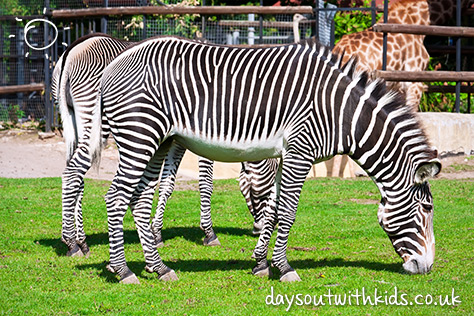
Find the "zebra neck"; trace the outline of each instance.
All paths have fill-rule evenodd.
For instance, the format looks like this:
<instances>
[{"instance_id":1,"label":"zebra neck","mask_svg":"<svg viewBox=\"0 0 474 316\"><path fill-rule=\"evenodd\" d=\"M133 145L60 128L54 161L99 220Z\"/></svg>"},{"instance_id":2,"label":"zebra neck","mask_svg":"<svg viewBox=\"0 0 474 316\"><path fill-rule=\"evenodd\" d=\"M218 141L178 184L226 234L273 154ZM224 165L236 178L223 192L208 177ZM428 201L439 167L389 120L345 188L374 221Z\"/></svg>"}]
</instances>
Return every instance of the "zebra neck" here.
<instances>
[{"instance_id":1,"label":"zebra neck","mask_svg":"<svg viewBox=\"0 0 474 316\"><path fill-rule=\"evenodd\" d=\"M430 159L431 153L425 135L413 113L408 110L406 106L400 106L397 100L385 100L381 98L375 108L366 107L365 112L360 120L353 136L355 140L351 150L351 157L356 160L359 164L378 185L391 190L397 190L411 186L414 182L415 170L420 164Z\"/></svg>"}]
</instances>

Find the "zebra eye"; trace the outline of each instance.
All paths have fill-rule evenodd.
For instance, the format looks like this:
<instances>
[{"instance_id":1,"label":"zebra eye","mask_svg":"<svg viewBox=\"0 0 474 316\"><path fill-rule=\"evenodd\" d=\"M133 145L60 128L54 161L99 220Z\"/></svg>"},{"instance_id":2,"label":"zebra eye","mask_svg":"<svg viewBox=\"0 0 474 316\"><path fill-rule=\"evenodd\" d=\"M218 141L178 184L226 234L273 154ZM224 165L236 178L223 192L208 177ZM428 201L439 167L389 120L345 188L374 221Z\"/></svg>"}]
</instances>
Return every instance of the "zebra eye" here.
<instances>
[{"instance_id":1,"label":"zebra eye","mask_svg":"<svg viewBox=\"0 0 474 316\"><path fill-rule=\"evenodd\" d=\"M423 209L425 210L423 211L430 212L431 212L433 208L433 206L431 204L423 203L421 204Z\"/></svg>"}]
</instances>

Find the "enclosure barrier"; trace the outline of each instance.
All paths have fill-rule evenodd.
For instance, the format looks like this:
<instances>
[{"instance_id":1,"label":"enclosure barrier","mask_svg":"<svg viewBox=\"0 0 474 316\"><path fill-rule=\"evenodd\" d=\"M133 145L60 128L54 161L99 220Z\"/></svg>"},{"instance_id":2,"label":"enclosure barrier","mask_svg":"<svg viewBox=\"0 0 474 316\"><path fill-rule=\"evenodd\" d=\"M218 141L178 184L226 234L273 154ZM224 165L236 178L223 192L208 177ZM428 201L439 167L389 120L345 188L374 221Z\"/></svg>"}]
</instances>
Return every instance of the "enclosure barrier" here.
<instances>
[{"instance_id":1,"label":"enclosure barrier","mask_svg":"<svg viewBox=\"0 0 474 316\"><path fill-rule=\"evenodd\" d=\"M386 24L375 24L373 28L375 32L402 33L408 34L423 35L436 36L459 37L474 37L474 27L454 27L442 26L420 25L413 25L391 24Z\"/></svg>"},{"instance_id":2,"label":"enclosure barrier","mask_svg":"<svg viewBox=\"0 0 474 316\"><path fill-rule=\"evenodd\" d=\"M313 7L309 6L299 6L295 7L287 6L278 7L258 6L185 6L170 5L166 6L154 6L132 7L108 7L98 8L76 9L71 10L67 9L55 10L51 12L52 18L70 18L97 17L115 15L180 15L189 14L212 15L239 14L269 14L273 15L278 14L313 14Z\"/></svg>"},{"instance_id":3,"label":"enclosure barrier","mask_svg":"<svg viewBox=\"0 0 474 316\"><path fill-rule=\"evenodd\" d=\"M455 90L456 96L455 112L460 112L460 104L461 82L474 82L474 72L461 72L461 37L474 38L474 28L470 27L461 27L461 0L456 0L456 27L437 26L429 25L406 25L385 23L388 21L388 1L384 0L384 24L377 24L373 26L374 31L379 32L383 32L383 62L382 71L376 71L376 74L388 81L417 81L421 82L438 81L447 81L456 82ZM401 33L421 35L443 36L456 38L456 45L455 49L456 57L456 72L407 72L393 71L389 72L386 70L387 62L387 33ZM470 101L468 104L468 112L470 112ZM467 13L473 13L470 9Z\"/></svg>"},{"instance_id":4,"label":"enclosure barrier","mask_svg":"<svg viewBox=\"0 0 474 316\"><path fill-rule=\"evenodd\" d=\"M374 73L376 77L384 79L388 81L394 81L415 82L419 81L426 82L435 82L439 81L456 82L474 82L474 72L470 71L389 71L375 70Z\"/></svg>"},{"instance_id":5,"label":"enclosure barrier","mask_svg":"<svg viewBox=\"0 0 474 316\"><path fill-rule=\"evenodd\" d=\"M34 84L18 85L0 86L0 94L25 93L24 92L44 91L45 87L45 83L32 83Z\"/></svg>"}]
</instances>

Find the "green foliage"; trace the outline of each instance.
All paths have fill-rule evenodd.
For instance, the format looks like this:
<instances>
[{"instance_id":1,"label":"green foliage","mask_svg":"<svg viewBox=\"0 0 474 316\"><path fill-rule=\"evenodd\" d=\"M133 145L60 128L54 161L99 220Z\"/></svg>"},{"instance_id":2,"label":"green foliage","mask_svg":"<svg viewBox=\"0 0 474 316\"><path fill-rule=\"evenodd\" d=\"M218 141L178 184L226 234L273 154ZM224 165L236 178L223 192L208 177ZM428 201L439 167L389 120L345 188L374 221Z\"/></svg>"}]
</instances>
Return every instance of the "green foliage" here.
<instances>
[{"instance_id":1,"label":"green foliage","mask_svg":"<svg viewBox=\"0 0 474 316\"><path fill-rule=\"evenodd\" d=\"M357 11L355 12L337 12L334 18L335 28L335 39L336 43L340 40L343 35L348 34L359 32L366 30L372 26L372 17L370 12L361 12ZM366 0L364 3L364 7L370 7L370 1ZM380 12L376 17L377 21L382 15Z\"/></svg>"},{"instance_id":2,"label":"green foliage","mask_svg":"<svg viewBox=\"0 0 474 316\"><path fill-rule=\"evenodd\" d=\"M44 1L40 0L40 1L10 0L2 0L2 3L0 11L1 14L8 15L24 16L41 14L44 6Z\"/></svg>"},{"instance_id":3,"label":"green foliage","mask_svg":"<svg viewBox=\"0 0 474 316\"><path fill-rule=\"evenodd\" d=\"M9 121L14 125L18 122L19 119L24 117L25 115L24 111L22 110L21 109L19 105L7 105L9 106L4 105L0 105L0 122L4 122Z\"/></svg>"},{"instance_id":4,"label":"green foliage","mask_svg":"<svg viewBox=\"0 0 474 316\"><path fill-rule=\"evenodd\" d=\"M289 237L288 254L290 262L302 278L303 282L288 284L279 283L277 275L270 279L255 277L249 273L255 262L250 258L257 239L251 232L252 221L235 180L215 181L215 192L212 198L214 227L223 247L202 247L203 232L199 229L199 194L197 190L175 191L170 199L165 215L163 235L166 246L158 250L165 263L176 271L180 280L172 283L159 282L156 275L146 273L142 250L133 220L128 212L124 220L125 249L129 266L138 275L141 285L119 285L117 277L106 270L105 266L109 258L108 247L107 219L103 197L109 187L109 182L86 179L83 203L85 227L92 253L90 258L65 258L67 249L61 242L61 178L27 179L0 179L0 314L71 315L97 314L148 315L283 315L289 305L269 306L265 302L273 287L274 294L324 295L329 292L340 295L364 288L366 293L393 294L396 286L399 295L405 293L411 301L417 295L451 295L452 289L462 302L455 306L416 305L400 306L372 305L320 306L292 306L290 313L298 315L318 314L323 315L468 315L474 313L473 287L474 273L472 253L472 232L474 228L474 216L472 212L474 181L435 180L431 183L435 206L436 259L433 271L427 275L408 275L400 272L402 260L396 255L389 240L377 223L377 204L380 199L376 186L369 180L320 179L307 181L303 190L296 220ZM190 182L187 187L197 187L197 182Z\"/></svg>"},{"instance_id":5,"label":"green foliage","mask_svg":"<svg viewBox=\"0 0 474 316\"><path fill-rule=\"evenodd\" d=\"M424 93L420 101L420 111L427 112L455 112L456 94L452 93L440 93ZM447 56L431 57L427 70L433 71L440 70L444 70L455 71L455 59ZM460 93L460 113L468 113L468 97L470 97L471 108L471 112L473 111L472 106L474 103L474 95L465 93ZM433 82L429 85L448 86L455 86L456 82Z\"/></svg>"}]
</instances>

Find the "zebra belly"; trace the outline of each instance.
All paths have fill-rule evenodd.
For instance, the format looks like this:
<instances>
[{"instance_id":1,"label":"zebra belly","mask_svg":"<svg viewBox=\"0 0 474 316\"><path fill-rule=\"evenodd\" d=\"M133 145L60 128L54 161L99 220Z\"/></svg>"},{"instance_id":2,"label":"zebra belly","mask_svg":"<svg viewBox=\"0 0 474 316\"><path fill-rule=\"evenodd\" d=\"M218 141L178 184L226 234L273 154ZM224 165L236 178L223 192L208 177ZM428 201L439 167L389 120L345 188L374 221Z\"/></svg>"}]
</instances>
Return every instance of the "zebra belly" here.
<instances>
[{"instance_id":1,"label":"zebra belly","mask_svg":"<svg viewBox=\"0 0 474 316\"><path fill-rule=\"evenodd\" d=\"M212 160L224 162L235 162L254 161L272 158L280 157L283 149L284 141L282 137L277 137L269 139L250 141L225 141L206 139L192 135L181 135L177 134L172 136L174 140L189 150L198 155Z\"/></svg>"}]
</instances>

